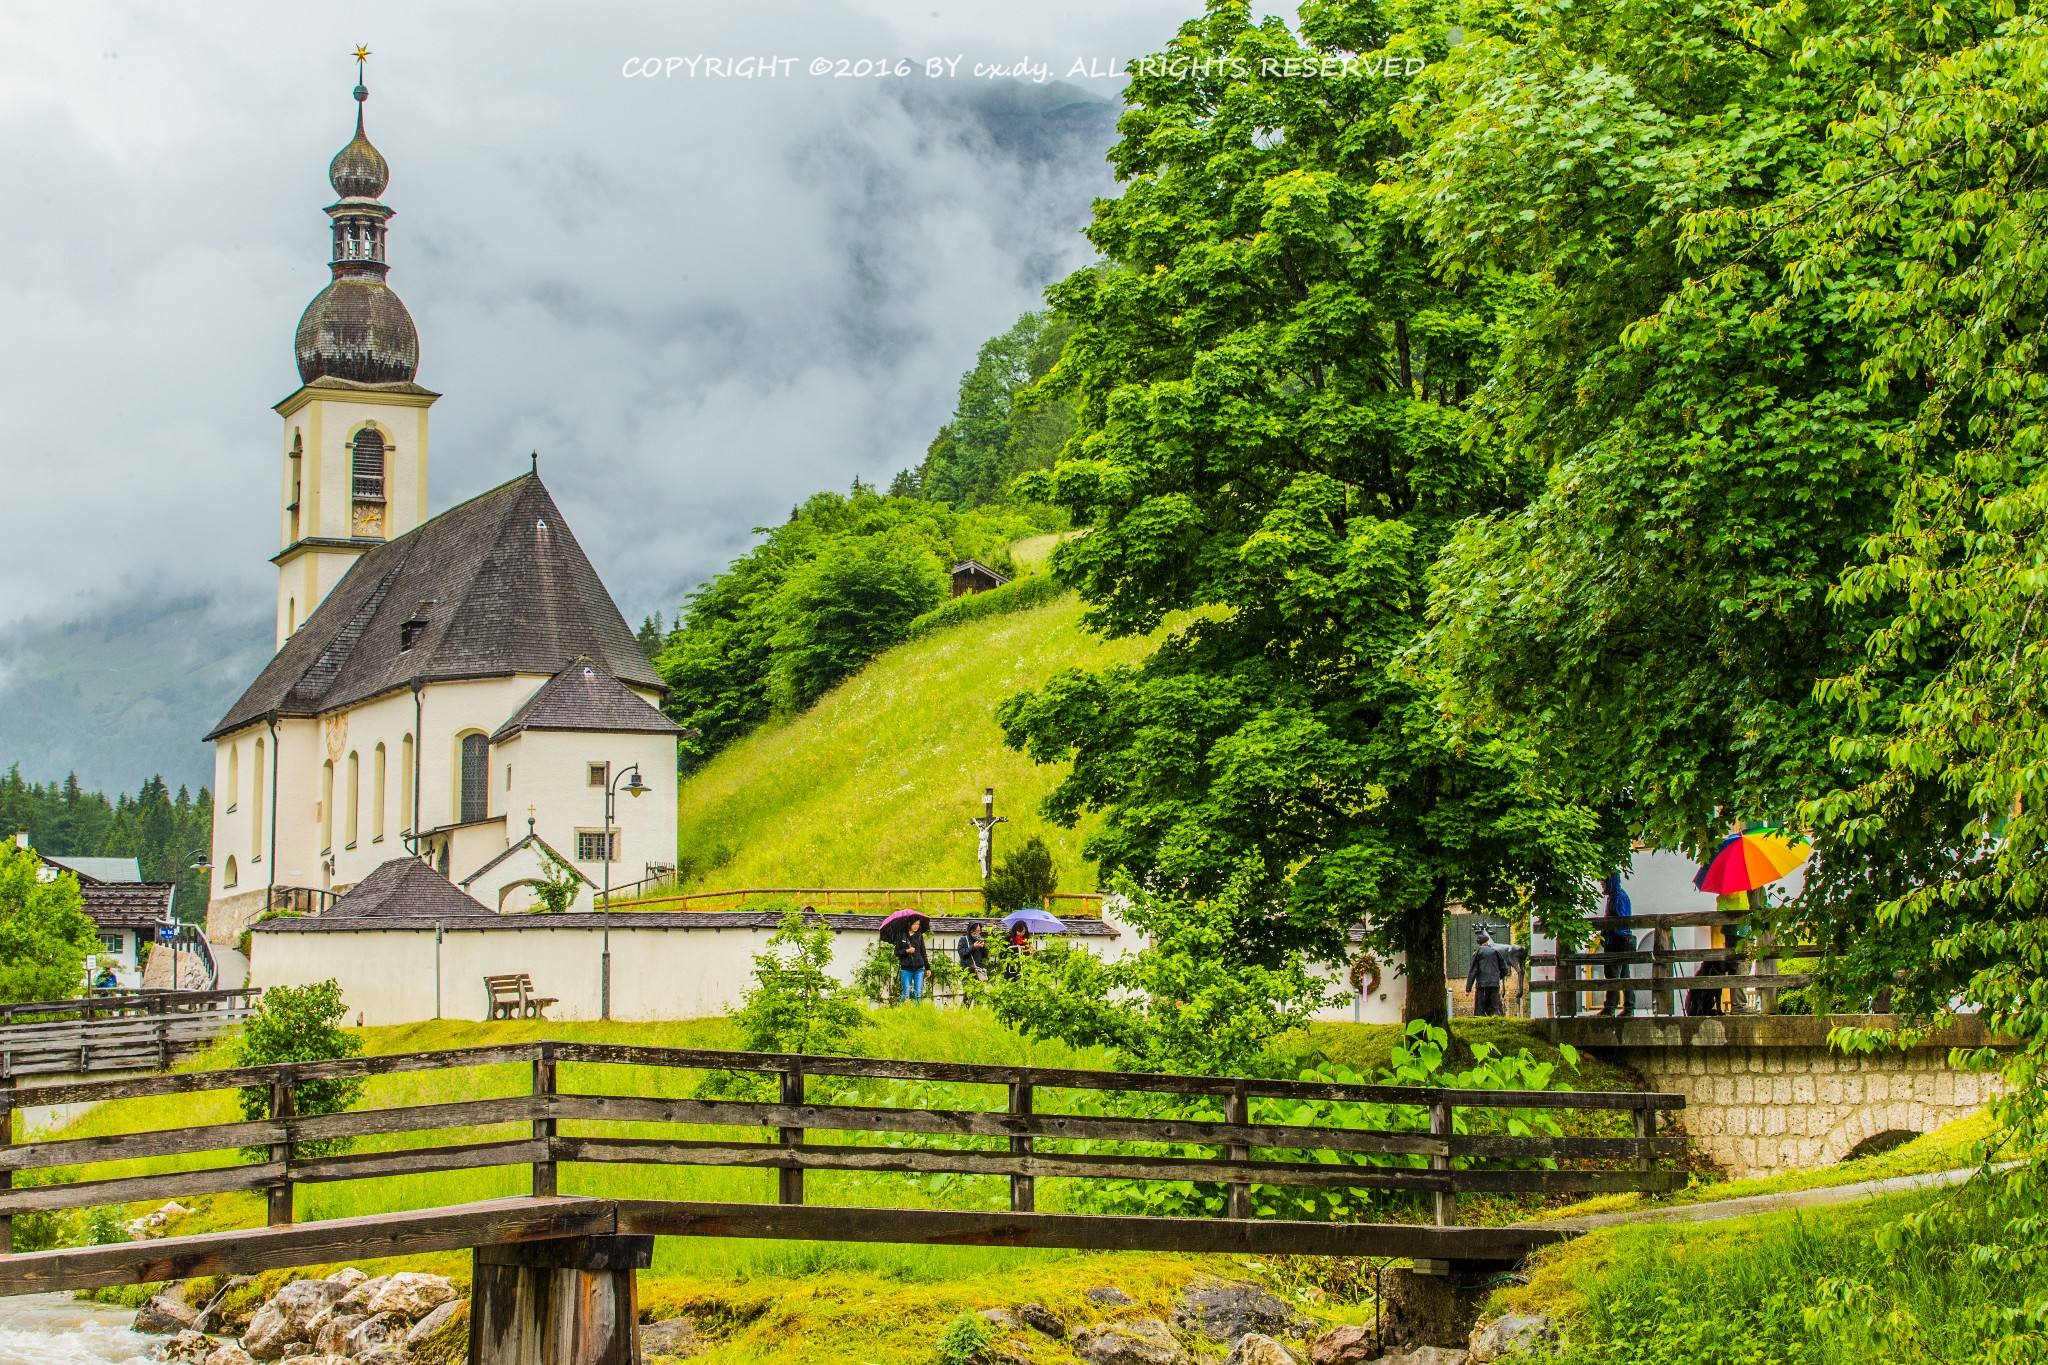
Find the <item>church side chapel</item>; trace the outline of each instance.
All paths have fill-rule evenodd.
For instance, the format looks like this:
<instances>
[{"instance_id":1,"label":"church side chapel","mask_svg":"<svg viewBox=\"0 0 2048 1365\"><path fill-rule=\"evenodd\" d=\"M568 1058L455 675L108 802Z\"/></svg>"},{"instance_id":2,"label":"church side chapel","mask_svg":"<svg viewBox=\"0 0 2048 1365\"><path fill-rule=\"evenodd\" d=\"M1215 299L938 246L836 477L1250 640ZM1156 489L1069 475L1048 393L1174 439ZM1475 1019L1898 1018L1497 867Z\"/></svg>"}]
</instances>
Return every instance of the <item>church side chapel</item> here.
<instances>
[{"instance_id":1,"label":"church side chapel","mask_svg":"<svg viewBox=\"0 0 2048 1365\"><path fill-rule=\"evenodd\" d=\"M282 420L276 654L214 729L216 807L208 936L229 943L268 908L319 909L395 860L422 860L490 912L532 909L534 884L566 863L577 874L576 910L591 910L598 887L636 882L674 861L677 727L657 709L664 688L539 476L538 460L513 480L428 516L429 411L439 395L416 382L420 345L411 315L387 283L388 164L365 135L360 71L356 133L331 162L331 280L303 311L294 344L301 386L274 408Z\"/></svg>"}]
</instances>

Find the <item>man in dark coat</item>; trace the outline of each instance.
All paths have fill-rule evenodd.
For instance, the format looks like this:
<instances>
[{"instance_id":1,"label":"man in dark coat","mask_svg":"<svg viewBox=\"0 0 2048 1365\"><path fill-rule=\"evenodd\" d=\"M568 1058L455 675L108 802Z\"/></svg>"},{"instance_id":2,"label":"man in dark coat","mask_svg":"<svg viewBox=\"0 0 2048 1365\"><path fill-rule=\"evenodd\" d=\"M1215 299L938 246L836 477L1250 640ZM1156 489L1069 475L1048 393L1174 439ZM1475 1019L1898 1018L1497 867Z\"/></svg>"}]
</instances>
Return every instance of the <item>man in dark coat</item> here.
<instances>
[{"instance_id":1,"label":"man in dark coat","mask_svg":"<svg viewBox=\"0 0 2048 1365\"><path fill-rule=\"evenodd\" d=\"M1601 883L1605 900L1604 915L1614 918L1632 917L1632 904L1618 873L1612 873ZM1626 929L1608 928L1602 932L1599 941L1604 953L1634 953L1639 949L1636 934ZM1635 1013L1635 994L1631 991L1610 991L1605 996L1597 1017L1613 1016L1618 1011L1623 1018ZM1627 980L1630 975L1630 964L1623 962L1602 963L1603 976L1610 980Z\"/></svg>"},{"instance_id":2,"label":"man in dark coat","mask_svg":"<svg viewBox=\"0 0 2048 1365\"><path fill-rule=\"evenodd\" d=\"M894 944L899 963L901 986L901 998L906 1002L921 1001L929 960L925 939L926 920L920 917L911 920Z\"/></svg>"},{"instance_id":3,"label":"man in dark coat","mask_svg":"<svg viewBox=\"0 0 2048 1365\"><path fill-rule=\"evenodd\" d=\"M1499 1016L1504 1014L1501 988L1504 980L1514 966L1514 958L1492 943L1489 932L1481 928L1476 935L1475 949L1470 959L1466 981L1467 990L1474 996L1474 1013L1483 1016Z\"/></svg>"}]
</instances>

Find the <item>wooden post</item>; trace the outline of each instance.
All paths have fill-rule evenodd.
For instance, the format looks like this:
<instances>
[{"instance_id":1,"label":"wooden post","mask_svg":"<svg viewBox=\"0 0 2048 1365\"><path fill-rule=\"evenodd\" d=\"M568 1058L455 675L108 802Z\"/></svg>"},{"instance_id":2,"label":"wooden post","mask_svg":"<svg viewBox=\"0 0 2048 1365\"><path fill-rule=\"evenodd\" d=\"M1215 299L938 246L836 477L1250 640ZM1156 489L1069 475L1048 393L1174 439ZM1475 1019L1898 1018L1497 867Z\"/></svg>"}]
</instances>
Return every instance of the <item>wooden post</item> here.
<instances>
[{"instance_id":1,"label":"wooden post","mask_svg":"<svg viewBox=\"0 0 2048 1365\"><path fill-rule=\"evenodd\" d=\"M1646 1143L1655 1136L1655 1111L1645 1106L1634 1111L1635 1136ZM1653 1161L1646 1147L1645 1151L1637 1157L1635 1164L1636 1170L1640 1172L1647 1172L1652 1169Z\"/></svg>"},{"instance_id":2,"label":"wooden post","mask_svg":"<svg viewBox=\"0 0 2048 1365\"><path fill-rule=\"evenodd\" d=\"M553 1141L557 1131L557 1121L551 1117L536 1117L532 1124L532 1135L535 1141L547 1143L547 1158L532 1163L532 1194L536 1197L554 1197L558 1193L556 1164L552 1158ZM544 1042L539 1045L539 1051L532 1063L532 1094L537 1100L550 1101L557 1093L557 1066L552 1045Z\"/></svg>"},{"instance_id":3,"label":"wooden post","mask_svg":"<svg viewBox=\"0 0 2048 1365\"><path fill-rule=\"evenodd\" d=\"M1431 1102L1430 1131L1433 1136L1448 1142L1453 1133L1452 1107L1449 1102L1441 1099ZM1455 1192L1441 1191L1434 1195L1436 1225L1440 1227L1456 1226ZM1451 1169L1451 1158L1447 1155L1433 1155L1430 1159L1431 1170L1448 1173Z\"/></svg>"},{"instance_id":4,"label":"wooden post","mask_svg":"<svg viewBox=\"0 0 2048 1365\"><path fill-rule=\"evenodd\" d=\"M650 1267L653 1237L614 1235L555 1239L475 1248L474 1255L468 1365L634 1365L638 1357L635 1271Z\"/></svg>"},{"instance_id":5,"label":"wooden post","mask_svg":"<svg viewBox=\"0 0 2048 1365\"><path fill-rule=\"evenodd\" d=\"M1027 1116L1033 1113L1033 1090L1028 1071L1020 1070L1009 1086L1009 1111L1012 1115ZM1032 1212L1035 1207L1035 1177L1013 1174L1010 1178L1010 1205L1013 1212ZM1034 1140L1028 1136L1012 1136L1009 1141L1011 1154L1031 1154Z\"/></svg>"},{"instance_id":6,"label":"wooden post","mask_svg":"<svg viewBox=\"0 0 2048 1365\"><path fill-rule=\"evenodd\" d=\"M0 1075L0 1152L13 1143L13 1090L16 1082L12 1075ZM12 1214L0 1214L0 1254L12 1254ZM0 1169L0 1191L12 1190L13 1186L13 1171Z\"/></svg>"},{"instance_id":7,"label":"wooden post","mask_svg":"<svg viewBox=\"0 0 2048 1365\"><path fill-rule=\"evenodd\" d=\"M780 1073L780 1102L786 1106L799 1106L805 1103L806 1081L799 1062L792 1059L790 1066ZM804 1203L804 1172L801 1167L789 1166L778 1170L778 1202L785 1205L800 1205ZM780 1140L782 1146L793 1149L801 1145L806 1131L799 1127L781 1127Z\"/></svg>"},{"instance_id":8,"label":"wooden post","mask_svg":"<svg viewBox=\"0 0 2048 1365\"><path fill-rule=\"evenodd\" d=\"M293 1221L293 1191L288 1169L293 1146L288 1140L270 1145L271 1161L285 1163L287 1167L286 1177L268 1188L268 1225L274 1227L290 1225ZM291 1074L288 1069L271 1083L270 1115L273 1120L288 1120L294 1114L294 1095Z\"/></svg>"},{"instance_id":9,"label":"wooden post","mask_svg":"<svg viewBox=\"0 0 2048 1365\"><path fill-rule=\"evenodd\" d=\"M1578 993L1574 987L1578 976L1578 963L1568 960L1576 952L1560 942L1557 952L1558 962L1556 969L1560 989L1554 993L1554 1003L1559 1017L1575 1017L1578 1013Z\"/></svg>"},{"instance_id":10,"label":"wooden post","mask_svg":"<svg viewBox=\"0 0 2048 1365\"><path fill-rule=\"evenodd\" d=\"M1243 1125L1249 1123L1249 1107L1248 1084L1244 1078L1236 1078L1226 1105L1226 1122ZM1233 1219L1247 1219L1252 1216L1249 1184L1244 1182L1230 1182L1227 1187L1227 1216ZM1231 1145L1226 1148L1227 1158L1235 1162L1249 1161L1250 1147L1242 1145Z\"/></svg>"},{"instance_id":11,"label":"wooden post","mask_svg":"<svg viewBox=\"0 0 2048 1365\"><path fill-rule=\"evenodd\" d=\"M1665 956L1673 951L1672 930L1667 926L1658 926L1652 931L1652 975L1665 977L1664 985L1653 991L1653 1014L1668 1017L1676 1015L1677 990L1669 983L1677 965Z\"/></svg>"},{"instance_id":12,"label":"wooden post","mask_svg":"<svg viewBox=\"0 0 2048 1365\"><path fill-rule=\"evenodd\" d=\"M1758 942L1760 949L1770 955L1759 958L1753 969L1753 976L1764 979L1777 976L1778 961L1775 955L1775 933L1766 932L1759 935ZM1777 1012L1778 990L1775 986L1759 984L1757 991L1760 1014L1773 1015Z\"/></svg>"}]
</instances>

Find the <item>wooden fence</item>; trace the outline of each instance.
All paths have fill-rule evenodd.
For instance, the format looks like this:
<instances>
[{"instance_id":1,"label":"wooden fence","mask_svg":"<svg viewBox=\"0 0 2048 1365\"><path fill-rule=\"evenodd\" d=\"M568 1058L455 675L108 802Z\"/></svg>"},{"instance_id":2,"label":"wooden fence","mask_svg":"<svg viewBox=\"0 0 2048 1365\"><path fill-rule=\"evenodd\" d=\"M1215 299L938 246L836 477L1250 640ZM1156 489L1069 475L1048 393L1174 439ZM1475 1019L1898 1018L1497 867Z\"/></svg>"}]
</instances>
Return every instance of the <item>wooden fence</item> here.
<instances>
[{"instance_id":1,"label":"wooden fence","mask_svg":"<svg viewBox=\"0 0 2048 1365\"><path fill-rule=\"evenodd\" d=\"M246 1018L259 991L239 989L224 991L167 991L30 1003L7 1007L8 1024L0 1025L0 1080L19 1076L166 1069L176 1060L202 1050ZM10 1022L27 1016L40 1022Z\"/></svg>"},{"instance_id":2,"label":"wooden fence","mask_svg":"<svg viewBox=\"0 0 2048 1365\"><path fill-rule=\"evenodd\" d=\"M1638 935L1636 951L1558 952L1530 956L1529 965L1556 967L1556 981L1528 981L1528 991L1555 993L1558 1017L1573 1017L1580 1011L1580 998L1649 991L1654 1015L1675 1015L1680 991L1756 991L1761 1012L1775 1013L1777 992L1809 984L1810 974L1778 972L1780 959L1818 957L1824 950L1809 945L1777 945L1765 934L1746 942L1717 948L1675 949L1669 931L1679 927L1733 928L1747 923L1747 916L1713 912L1685 912L1623 917L1594 917L1587 922L1597 931L1626 930ZM1607 977L1608 965L1633 968L1648 964L1647 976ZM1641 946L1644 933L1649 934L1649 946Z\"/></svg>"},{"instance_id":3,"label":"wooden fence","mask_svg":"<svg viewBox=\"0 0 2048 1365\"><path fill-rule=\"evenodd\" d=\"M762 900L778 900L809 906L821 912L883 912L900 909L925 909L954 916L993 918L984 906L981 887L925 888L750 888L661 895L657 887L636 884L613 889L610 905L635 910L665 909L687 911L729 910ZM1048 898L1046 908L1059 916L1100 917L1103 893L1055 893Z\"/></svg>"},{"instance_id":4,"label":"wooden fence","mask_svg":"<svg viewBox=\"0 0 2048 1365\"><path fill-rule=\"evenodd\" d=\"M1433 1196L1436 1227L1454 1228L1459 1194L1596 1192L1673 1189L1685 1176L1655 1163L1684 1153L1684 1136L1656 1133L1656 1115L1683 1107L1679 1094L1468 1090L1184 1076L556 1042L533 1043L0 1090L0 1116L7 1108L97 1102L253 1087L269 1092L269 1118L119 1135L0 1144L0 1230L11 1240L11 1215L241 1191L266 1191L270 1227L292 1224L295 1185L510 1165L530 1165L533 1198L557 1197L562 1163L753 1167L777 1171L777 1204L802 1207L809 1170L1007 1176L1011 1211L1035 1213L1037 1180L1055 1178L1206 1182L1224 1187L1229 1219L1250 1221L1253 1184L1409 1191ZM963 1211L850 1209L799 1225L770 1217L772 1206L650 1206L638 1215L642 1229L714 1231L714 1235L808 1235L893 1240L1016 1241L1014 1227ZM311 1116L296 1113L296 1086L312 1081L512 1064L529 1068L529 1094ZM777 1099L760 1101L660 1097L562 1087L565 1063L773 1075ZM888 1107L807 1101L807 1081L822 1076L999 1086L1007 1101L1001 1109ZM1456 1131L1459 1111L1610 1110L1632 1115L1632 1136L1530 1136ZM1210 1098L1225 1112L1223 1121L1059 1113L1062 1094L1103 1091ZM1402 1107L1406 1126L1374 1129L1251 1121L1253 1101L1352 1101ZM1214 1222L1195 1218L1137 1218L1123 1241L1100 1227L1034 1244L1154 1246L1156 1250L1215 1249L1216 1232L1150 1230ZM14 1173L204 1153L227 1158L206 1168L12 1188ZM297 1143L519 1124L517 1137L327 1155L297 1155ZM888 1135L997 1139L1004 1147L888 1146L846 1139ZM0 1257L0 1295L59 1286L58 1282L17 1269ZM685 1126L673 1136L627 1137L604 1131L617 1123ZM1130 1153L1127 1144L1213 1147L1212 1156ZM1492 1239L1505 1247L1555 1239L1526 1233ZM1102 1217L1058 1214L1036 1218L1104 1224ZM747 1208L758 1208L764 1230L746 1230ZM93 1249L102 1262L127 1264L111 1249ZM145 1245L130 1260L156 1266ZM1535 1170L1531 1160L1576 1164ZM716 1207L717 1217L684 1214Z\"/></svg>"}]
</instances>

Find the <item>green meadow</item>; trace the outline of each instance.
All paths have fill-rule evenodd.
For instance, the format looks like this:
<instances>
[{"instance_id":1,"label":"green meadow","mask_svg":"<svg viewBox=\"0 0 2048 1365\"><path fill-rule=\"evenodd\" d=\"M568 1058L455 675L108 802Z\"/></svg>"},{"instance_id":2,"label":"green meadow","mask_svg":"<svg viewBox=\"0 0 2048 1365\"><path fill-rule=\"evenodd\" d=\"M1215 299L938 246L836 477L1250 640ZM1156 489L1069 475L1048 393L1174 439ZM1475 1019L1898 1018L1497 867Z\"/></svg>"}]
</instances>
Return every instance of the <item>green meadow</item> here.
<instances>
[{"instance_id":1,"label":"green meadow","mask_svg":"<svg viewBox=\"0 0 2048 1365\"><path fill-rule=\"evenodd\" d=\"M1093 822L1068 831L1045 821L1038 808L1065 768L1041 766L1006 746L992 717L994 703L1068 668L1097 668L1141 660L1157 644L1155 639L1106 642L1081 627L1082 605L1070 595L1034 609L953 626L888 651L798 715L769 723L723 751L681 783L678 844L683 865L707 869L687 889L811 886L973 886L979 883L973 817L983 788L994 786L1004 824L997 834L999 852L1037 834L1052 848L1065 892L1098 889L1080 850Z\"/></svg>"}]
</instances>

